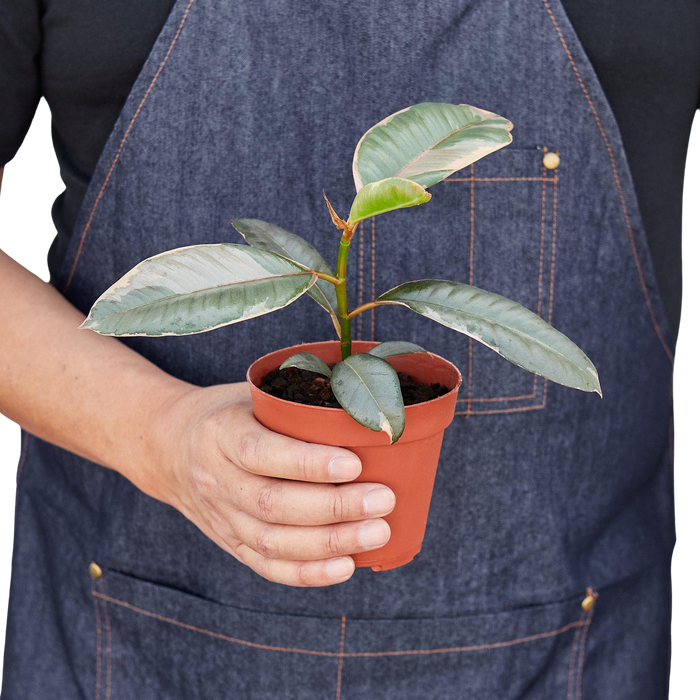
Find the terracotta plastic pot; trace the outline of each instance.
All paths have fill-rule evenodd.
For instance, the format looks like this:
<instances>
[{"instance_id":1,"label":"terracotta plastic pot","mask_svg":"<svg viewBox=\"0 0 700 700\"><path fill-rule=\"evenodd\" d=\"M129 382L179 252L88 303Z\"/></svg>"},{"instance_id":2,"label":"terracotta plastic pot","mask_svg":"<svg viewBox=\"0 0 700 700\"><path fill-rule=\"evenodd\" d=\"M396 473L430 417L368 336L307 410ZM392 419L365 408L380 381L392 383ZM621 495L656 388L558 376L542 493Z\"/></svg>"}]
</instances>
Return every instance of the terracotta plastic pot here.
<instances>
[{"instance_id":1,"label":"terracotta plastic pot","mask_svg":"<svg viewBox=\"0 0 700 700\"><path fill-rule=\"evenodd\" d=\"M407 407L405 431L397 443L391 445L388 435L369 430L356 422L343 409L308 406L273 397L258 388L263 378L293 354L304 351L314 353L330 365L341 360L339 341L298 345L270 353L252 364L247 373L256 418L269 429L303 441L345 447L357 454L364 467L358 481L382 483L391 488L396 496L396 507L386 518L392 532L389 542L381 548L353 556L357 567L371 567L376 571L392 569L408 563L421 550L444 430L452 422L462 374L453 364L436 355L423 353L393 357L388 360L396 369L424 383L441 383L450 389L449 393L433 400ZM365 352L378 343L355 340L352 352Z\"/></svg>"}]
</instances>

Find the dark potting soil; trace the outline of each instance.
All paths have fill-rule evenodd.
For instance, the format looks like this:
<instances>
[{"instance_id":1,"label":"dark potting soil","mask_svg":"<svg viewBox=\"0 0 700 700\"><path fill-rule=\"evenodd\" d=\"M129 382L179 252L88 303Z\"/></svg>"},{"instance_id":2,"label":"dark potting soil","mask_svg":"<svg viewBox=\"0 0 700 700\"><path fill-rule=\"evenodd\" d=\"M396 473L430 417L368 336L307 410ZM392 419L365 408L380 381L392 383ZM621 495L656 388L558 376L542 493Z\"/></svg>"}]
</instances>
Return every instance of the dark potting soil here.
<instances>
[{"instance_id":1,"label":"dark potting soil","mask_svg":"<svg viewBox=\"0 0 700 700\"><path fill-rule=\"evenodd\" d=\"M303 404L331 408L341 408L332 391L329 379L323 375L313 372L293 367L284 369L277 369L265 376L260 386L261 390L275 397ZM448 393L449 389L438 383L428 385L418 382L408 375L398 372L404 404L408 406L428 401Z\"/></svg>"}]
</instances>

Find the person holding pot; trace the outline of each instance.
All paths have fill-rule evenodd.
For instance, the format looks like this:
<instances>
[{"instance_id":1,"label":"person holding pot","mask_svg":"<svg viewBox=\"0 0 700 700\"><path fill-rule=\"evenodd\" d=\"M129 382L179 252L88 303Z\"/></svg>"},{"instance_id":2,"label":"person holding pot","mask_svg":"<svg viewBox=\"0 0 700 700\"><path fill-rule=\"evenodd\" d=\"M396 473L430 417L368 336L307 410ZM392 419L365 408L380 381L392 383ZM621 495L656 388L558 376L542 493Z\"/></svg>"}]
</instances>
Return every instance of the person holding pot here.
<instances>
[{"instance_id":1,"label":"person holding pot","mask_svg":"<svg viewBox=\"0 0 700 700\"><path fill-rule=\"evenodd\" d=\"M658 698L667 696L671 555L673 539L670 387L680 303L680 207L683 161L700 82L697 6L684 0L670 14L655 3L564 2L557 0L476 1L402 2L335 4L310 13L298 4L188 0L95 4L23 1L0 5L0 165L10 162L43 95L52 107L55 146L66 188L53 209L58 235L49 254L52 284L45 284L0 252L0 409L24 428L18 479L17 519L2 698L463 698ZM292 225L323 250L326 208L319 192L351 192L351 173L342 167L356 140L377 118L419 101L481 104L515 122L515 144L442 186L449 206L431 208L422 224L431 237L419 248L399 247L402 233L386 224L362 226L350 263L359 269L363 301L391 286L396 274L461 279L515 298L578 339L600 369L604 400L559 388L435 332L428 344L423 329L389 313L364 320L359 339L413 339L469 369L454 422L446 432L424 547L412 563L388 572L355 571L353 556L386 544L396 496L382 483L355 483L363 465L348 449L299 442L265 429L253 417L244 372L255 359L276 348L330 337L324 320L301 303L270 317L195 337L121 342L76 330L100 291L148 254L234 235L225 223L235 211Z\"/></svg>"}]
</instances>

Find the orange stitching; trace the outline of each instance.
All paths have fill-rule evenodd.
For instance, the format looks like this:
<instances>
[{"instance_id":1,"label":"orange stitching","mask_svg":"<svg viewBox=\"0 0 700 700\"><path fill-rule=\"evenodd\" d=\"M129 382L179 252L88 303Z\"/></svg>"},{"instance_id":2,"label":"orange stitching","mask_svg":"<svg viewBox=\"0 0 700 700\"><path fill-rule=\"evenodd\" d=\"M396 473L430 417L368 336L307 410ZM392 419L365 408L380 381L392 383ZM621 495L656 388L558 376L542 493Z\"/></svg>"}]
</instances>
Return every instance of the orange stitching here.
<instances>
[{"instance_id":1,"label":"orange stitching","mask_svg":"<svg viewBox=\"0 0 700 700\"><path fill-rule=\"evenodd\" d=\"M336 700L340 700L341 694L342 674L342 670L344 651L345 632L346 624L346 617L343 615L341 626L341 634L339 651L339 655L337 677L337 681Z\"/></svg>"},{"instance_id":2,"label":"orange stitching","mask_svg":"<svg viewBox=\"0 0 700 700\"><path fill-rule=\"evenodd\" d=\"M585 645L588 631L590 627L590 622L592 615L592 611L584 627L581 632L581 639L579 647L579 660L577 672L576 687L576 700L581 700L582 686L582 678L583 664L585 652Z\"/></svg>"},{"instance_id":3,"label":"orange stitching","mask_svg":"<svg viewBox=\"0 0 700 700\"><path fill-rule=\"evenodd\" d=\"M553 179L544 176L544 166L542 166L543 177L534 179L542 180L542 231L540 235L540 266L537 284L537 315L539 316L542 309L542 274L544 266L544 241L547 183ZM469 338L469 399L457 399L458 402L468 401L466 414L467 419L471 410L471 405L476 401L482 402L505 401L517 401L525 399L534 399L537 394L537 374L533 383L532 393L524 396L501 396L485 399L477 399L471 398L471 338ZM472 236L470 265L469 284L472 284L471 268L474 252L474 187L472 187ZM472 178L464 178L465 181L475 182L472 169ZM547 152L546 145L543 152Z\"/></svg>"},{"instance_id":4,"label":"orange stitching","mask_svg":"<svg viewBox=\"0 0 700 700\"><path fill-rule=\"evenodd\" d=\"M501 178L477 178L473 177L465 178L446 178L443 182L538 182L543 180L546 182L553 182L558 178L554 177L523 177Z\"/></svg>"},{"instance_id":5,"label":"orange stitching","mask_svg":"<svg viewBox=\"0 0 700 700\"><path fill-rule=\"evenodd\" d=\"M474 165L472 164L470 178L449 178L444 181L457 182L500 181L542 181L542 205L540 249L538 280L538 295L537 314L541 315L543 268L544 270L544 248L546 213L546 186L550 181L553 185L553 212L551 274L550 279L550 300L549 307L551 324L551 312L553 300L554 254L556 242L557 183L559 177L547 177L543 165L543 176L536 178L475 178L474 173ZM473 368L472 353L472 341L470 337L469 345L468 398L457 399L457 403L467 403L467 411L456 412L456 415L465 415L466 420L472 415L487 415L539 409L546 407L547 387L547 382L545 378L543 401L541 405L485 411L473 411L474 402L493 402L523 400L533 399L537 396L538 376L534 376L532 393L527 395L515 396L480 398L471 398L471 389ZM473 284L474 220L474 187L472 183L471 190L471 200L472 238L470 248L470 284ZM546 145L543 152L547 152Z\"/></svg>"},{"instance_id":6,"label":"orange stitching","mask_svg":"<svg viewBox=\"0 0 700 700\"><path fill-rule=\"evenodd\" d=\"M594 612L594 607L590 611L587 615L587 619L581 635L581 640L579 652L578 673L577 681L576 700L581 700L582 696L582 676L585 652L585 648L587 636L591 623ZM587 594L592 595L597 599L598 598L598 594L590 589L588 589Z\"/></svg>"},{"instance_id":7,"label":"orange stitching","mask_svg":"<svg viewBox=\"0 0 700 700\"><path fill-rule=\"evenodd\" d=\"M544 409L546 405L546 393L542 404L520 407L505 409L499 409L480 411L471 410L471 415L486 415L506 413L512 413L524 411ZM454 415L465 415L466 411L457 411ZM545 380L545 393L547 384Z\"/></svg>"},{"instance_id":8,"label":"orange stitching","mask_svg":"<svg viewBox=\"0 0 700 700\"><path fill-rule=\"evenodd\" d=\"M552 235L550 277L550 293L548 317L548 321L551 325L552 320L554 292L555 266L555 260L557 229L557 208L558 202L557 191L557 185L555 181L553 192L553 214Z\"/></svg>"},{"instance_id":9,"label":"orange stitching","mask_svg":"<svg viewBox=\"0 0 700 700\"><path fill-rule=\"evenodd\" d=\"M87 233L91 225L96 210L117 163L120 158L122 150L134 124L163 69L180 35L194 0L190 0L186 8L178 28L173 38L165 56L149 85L131 120L121 141L118 149L92 208L86 224L82 233L77 252L67 281L63 291L64 295L70 286L80 258Z\"/></svg>"},{"instance_id":10,"label":"orange stitching","mask_svg":"<svg viewBox=\"0 0 700 700\"><path fill-rule=\"evenodd\" d=\"M622 208L637 270L648 309L655 330L664 350L673 365L674 359L673 354L665 341L654 312L638 254L633 231L612 148L597 111L580 74L577 66L559 26L547 0L542 0L554 27L592 112L606 147L611 164L619 198Z\"/></svg>"},{"instance_id":11,"label":"orange stitching","mask_svg":"<svg viewBox=\"0 0 700 700\"><path fill-rule=\"evenodd\" d=\"M363 290L364 278L364 220L360 222L359 261L359 285L358 304L361 305L364 303L364 294ZM363 339L363 314L360 314L357 319L358 323L358 339Z\"/></svg>"},{"instance_id":12,"label":"orange stitching","mask_svg":"<svg viewBox=\"0 0 700 700\"><path fill-rule=\"evenodd\" d=\"M469 284L473 286L474 270L474 252L475 230L475 190L473 182L475 171L475 167L473 162L470 167L472 182L470 186L470 249L469 272ZM471 408L472 380L473 378L473 339L469 336L468 345L468 387L466 419L470 418Z\"/></svg>"},{"instance_id":13,"label":"orange stitching","mask_svg":"<svg viewBox=\"0 0 700 700\"><path fill-rule=\"evenodd\" d=\"M495 397L487 398L473 398L469 399L472 403L477 402L491 402L506 401L521 400L535 398L536 394L536 391L530 394L518 396ZM468 401L468 399L458 399L458 402L464 402ZM535 382L536 384L537 377L535 377Z\"/></svg>"},{"instance_id":14,"label":"orange stitching","mask_svg":"<svg viewBox=\"0 0 700 700\"><path fill-rule=\"evenodd\" d=\"M375 221L376 217L372 217L372 226L371 230L372 234L371 243L371 253L372 257L371 262L371 272L372 276L371 289L371 295L372 299L376 299L375 275L376 263L375 255L376 251ZM374 306L371 310L371 340L375 341L375 309Z\"/></svg>"},{"instance_id":15,"label":"orange stitching","mask_svg":"<svg viewBox=\"0 0 700 700\"><path fill-rule=\"evenodd\" d=\"M99 601L94 597L94 601L96 616L96 675L95 700L99 700L101 691L101 670L102 666L101 657L101 619L99 609ZM93 596L97 596L94 581L92 583L92 592Z\"/></svg>"},{"instance_id":16,"label":"orange stitching","mask_svg":"<svg viewBox=\"0 0 700 700\"><path fill-rule=\"evenodd\" d=\"M570 655L569 669L567 687L567 700L573 700L574 678L574 661L576 657L576 653L578 648L578 642L580 637L581 629L579 628L575 632ZM586 614L582 612L578 621L583 622L585 615Z\"/></svg>"},{"instance_id":17,"label":"orange stitching","mask_svg":"<svg viewBox=\"0 0 700 700\"><path fill-rule=\"evenodd\" d=\"M201 633L211 637L246 646L265 650L291 652L309 655L329 657L338 657L338 652L327 652L303 649L265 645L235 638L191 625L147 611L120 600L113 598L94 590L93 595L137 613L193 631Z\"/></svg>"},{"instance_id":18,"label":"orange stitching","mask_svg":"<svg viewBox=\"0 0 700 700\"><path fill-rule=\"evenodd\" d=\"M545 224L546 206L546 179L543 177L542 194L542 204L541 227L540 250L539 266L538 285L538 294L537 315L541 315L541 300L543 271L544 255ZM545 146L545 155L547 151ZM543 165L543 174L545 170Z\"/></svg>"},{"instance_id":19,"label":"orange stitching","mask_svg":"<svg viewBox=\"0 0 700 700\"><path fill-rule=\"evenodd\" d=\"M412 655L423 655L441 653L450 653L476 651L508 647L522 643L530 642L559 635L577 627L582 627L585 623L578 621L567 624L561 628L549 632L541 633L513 640L491 644L476 645L470 646L421 650L392 651L384 652L373 652L345 653L344 657L364 657L387 656Z\"/></svg>"},{"instance_id":20,"label":"orange stitching","mask_svg":"<svg viewBox=\"0 0 700 700\"><path fill-rule=\"evenodd\" d=\"M112 645L111 624L106 601L103 600L107 637L106 660L107 664L105 700L110 700L111 694L111 682L112 668L111 655ZM104 593L104 584L101 578L99 585Z\"/></svg>"},{"instance_id":21,"label":"orange stitching","mask_svg":"<svg viewBox=\"0 0 700 700\"><path fill-rule=\"evenodd\" d=\"M98 592L93 587L93 596L97 597L135 612L160 621L168 623L221 640L265 650L287 652L318 656L337 658L341 656L345 658L414 655L421 655L441 653L453 653L502 648L556 636L576 628L581 627L587 623L579 621L570 623L558 629L503 642L469 646L446 648L389 651L383 652L360 652L348 653L344 651L340 652L326 652L295 648L264 645L231 637L165 617L137 607L118 599L113 598Z\"/></svg>"}]
</instances>

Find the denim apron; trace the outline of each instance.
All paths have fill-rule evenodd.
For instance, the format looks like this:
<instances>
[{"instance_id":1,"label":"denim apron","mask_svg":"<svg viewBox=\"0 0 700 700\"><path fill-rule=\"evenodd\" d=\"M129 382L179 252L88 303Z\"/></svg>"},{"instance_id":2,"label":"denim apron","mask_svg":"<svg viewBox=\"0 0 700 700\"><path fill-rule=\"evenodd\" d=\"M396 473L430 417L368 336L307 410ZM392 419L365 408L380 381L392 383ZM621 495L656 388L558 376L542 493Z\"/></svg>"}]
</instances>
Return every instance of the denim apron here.
<instances>
[{"instance_id":1,"label":"denim apron","mask_svg":"<svg viewBox=\"0 0 700 700\"><path fill-rule=\"evenodd\" d=\"M505 115L515 123L514 143L432 188L431 204L363 222L350 252L358 304L405 280L433 277L460 280L512 297L550 321L582 346L598 366L605 398L563 388L514 367L477 343L399 308L374 310L358 318L356 338L416 341L459 364L465 376L456 418L446 433L423 550L410 565L381 574L361 569L345 584L317 589L292 588L266 581L214 545L177 511L144 495L121 476L26 434L21 461L3 700L179 700L223 698L279 699L660 700L667 692L670 602L669 567L674 540L671 451L672 335L662 307L620 133L597 78L558 0L363 0L332 2L289 0L178 0L121 114L94 174L57 287L84 313L103 290L143 258L180 245L240 240L226 221L233 216L263 218L302 234L332 260L338 240L321 195L324 189L339 212L347 212L354 192L350 165L354 146L365 130L390 113L420 101L466 102ZM275 348L334 337L328 317L306 298L280 312L198 336L127 341L130 346L178 378L201 385L241 381L250 362Z\"/></svg>"}]
</instances>

